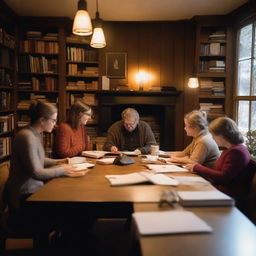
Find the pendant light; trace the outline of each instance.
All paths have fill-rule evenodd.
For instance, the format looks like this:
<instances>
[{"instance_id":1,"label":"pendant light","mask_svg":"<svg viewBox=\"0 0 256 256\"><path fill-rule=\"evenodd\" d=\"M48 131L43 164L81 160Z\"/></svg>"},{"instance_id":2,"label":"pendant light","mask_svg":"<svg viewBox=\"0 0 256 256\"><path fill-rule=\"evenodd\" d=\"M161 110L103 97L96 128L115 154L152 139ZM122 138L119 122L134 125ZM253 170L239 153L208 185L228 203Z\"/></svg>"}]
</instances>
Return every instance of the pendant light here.
<instances>
[{"instance_id":1,"label":"pendant light","mask_svg":"<svg viewBox=\"0 0 256 256\"><path fill-rule=\"evenodd\" d=\"M96 0L96 16L94 22L94 28L92 38L90 43L91 47L96 48L102 48L106 46L106 42L103 29L102 28L102 19L100 19L98 8L98 0Z\"/></svg>"},{"instance_id":2,"label":"pendant light","mask_svg":"<svg viewBox=\"0 0 256 256\"><path fill-rule=\"evenodd\" d=\"M199 86L199 82L197 77L190 77L188 81L188 87L191 88L198 88Z\"/></svg>"},{"instance_id":3,"label":"pendant light","mask_svg":"<svg viewBox=\"0 0 256 256\"><path fill-rule=\"evenodd\" d=\"M92 26L90 17L88 12L87 11L87 4L86 0L79 0L78 3L78 9L74 19L72 33L73 31L73 34L81 36L87 36L92 34Z\"/></svg>"}]
</instances>

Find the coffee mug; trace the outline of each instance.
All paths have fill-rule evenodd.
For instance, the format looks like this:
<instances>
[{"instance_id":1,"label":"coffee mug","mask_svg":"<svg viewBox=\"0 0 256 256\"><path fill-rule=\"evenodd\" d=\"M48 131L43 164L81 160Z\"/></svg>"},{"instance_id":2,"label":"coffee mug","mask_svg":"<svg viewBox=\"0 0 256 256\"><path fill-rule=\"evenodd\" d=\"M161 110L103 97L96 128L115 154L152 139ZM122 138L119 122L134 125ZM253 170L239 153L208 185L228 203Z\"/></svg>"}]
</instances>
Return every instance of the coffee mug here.
<instances>
[{"instance_id":1,"label":"coffee mug","mask_svg":"<svg viewBox=\"0 0 256 256\"><path fill-rule=\"evenodd\" d=\"M151 154L157 154L159 151L159 145L151 145Z\"/></svg>"}]
</instances>

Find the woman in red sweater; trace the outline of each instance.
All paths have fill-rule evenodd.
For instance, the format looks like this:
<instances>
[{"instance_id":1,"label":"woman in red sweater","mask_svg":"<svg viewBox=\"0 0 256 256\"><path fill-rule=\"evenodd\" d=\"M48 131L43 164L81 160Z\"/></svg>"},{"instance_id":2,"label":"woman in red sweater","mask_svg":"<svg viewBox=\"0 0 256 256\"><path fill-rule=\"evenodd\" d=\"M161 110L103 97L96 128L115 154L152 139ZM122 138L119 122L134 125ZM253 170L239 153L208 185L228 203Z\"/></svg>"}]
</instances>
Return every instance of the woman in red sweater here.
<instances>
[{"instance_id":1,"label":"woman in red sweater","mask_svg":"<svg viewBox=\"0 0 256 256\"><path fill-rule=\"evenodd\" d=\"M217 160L213 169L203 166L199 164L190 164L186 165L187 169L196 173L209 180L216 187L223 192L239 200L243 197L248 189L248 176L250 176L249 164L250 160L250 155L246 147L243 145L244 139L241 133L240 133L236 124L232 119L225 117L221 117L212 121L209 126L209 131L211 132L214 139L219 146L225 148L222 153L219 159Z\"/></svg>"},{"instance_id":2,"label":"woman in red sweater","mask_svg":"<svg viewBox=\"0 0 256 256\"><path fill-rule=\"evenodd\" d=\"M87 105L83 102L78 99L71 107L69 111L68 116L67 122L61 123L58 127L56 132L55 145L55 151L58 157L62 157L62 158L75 156L80 155L82 151L90 149L88 148L89 143L87 134L85 126L92 115L92 111L91 107Z\"/></svg>"}]
</instances>

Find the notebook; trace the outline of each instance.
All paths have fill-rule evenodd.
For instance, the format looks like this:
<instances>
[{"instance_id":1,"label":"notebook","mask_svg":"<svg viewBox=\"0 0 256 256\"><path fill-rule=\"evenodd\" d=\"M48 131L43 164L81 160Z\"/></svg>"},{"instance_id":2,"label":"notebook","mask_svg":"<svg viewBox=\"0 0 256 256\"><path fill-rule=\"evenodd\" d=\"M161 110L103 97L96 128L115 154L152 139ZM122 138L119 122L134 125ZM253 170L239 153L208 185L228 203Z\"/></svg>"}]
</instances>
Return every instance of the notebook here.
<instances>
[{"instance_id":1,"label":"notebook","mask_svg":"<svg viewBox=\"0 0 256 256\"><path fill-rule=\"evenodd\" d=\"M152 164L149 164L145 165L147 168L157 173L161 173L176 172L188 172L188 170L184 168L174 165L164 165Z\"/></svg>"},{"instance_id":2,"label":"notebook","mask_svg":"<svg viewBox=\"0 0 256 256\"><path fill-rule=\"evenodd\" d=\"M68 158L68 163L71 164L78 164L86 162L86 158L82 156L83 157L79 156L75 156L77 157Z\"/></svg>"},{"instance_id":3,"label":"notebook","mask_svg":"<svg viewBox=\"0 0 256 256\"><path fill-rule=\"evenodd\" d=\"M234 199L218 190L213 190L209 191L178 191L177 193L179 197L179 203L184 206L230 206L234 205Z\"/></svg>"},{"instance_id":4,"label":"notebook","mask_svg":"<svg viewBox=\"0 0 256 256\"><path fill-rule=\"evenodd\" d=\"M212 228L208 224L193 213L189 211L180 211L174 210L172 211L146 212L137 212L132 214L133 218L134 219L140 235L159 235L168 234L187 233L210 232L212 232Z\"/></svg>"},{"instance_id":5,"label":"notebook","mask_svg":"<svg viewBox=\"0 0 256 256\"><path fill-rule=\"evenodd\" d=\"M75 171L79 171L94 167L96 165L89 163L82 163L78 164L74 164L74 165L76 169L73 170Z\"/></svg>"},{"instance_id":6,"label":"notebook","mask_svg":"<svg viewBox=\"0 0 256 256\"><path fill-rule=\"evenodd\" d=\"M130 185L143 183L148 182L150 182L157 185L165 185L176 186L180 183L179 182L173 178L163 174L157 174L145 172L135 172L135 173L116 175L107 175L105 176L109 181L112 186Z\"/></svg>"}]
</instances>

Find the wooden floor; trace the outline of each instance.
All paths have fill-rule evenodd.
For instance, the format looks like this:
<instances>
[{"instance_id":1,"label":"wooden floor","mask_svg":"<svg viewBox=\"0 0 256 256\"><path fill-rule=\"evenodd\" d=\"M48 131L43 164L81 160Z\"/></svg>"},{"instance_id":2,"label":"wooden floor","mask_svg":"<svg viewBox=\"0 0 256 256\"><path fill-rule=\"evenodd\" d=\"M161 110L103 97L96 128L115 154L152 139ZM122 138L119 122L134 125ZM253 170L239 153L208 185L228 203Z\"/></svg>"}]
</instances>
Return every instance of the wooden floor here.
<instances>
[{"instance_id":1,"label":"wooden floor","mask_svg":"<svg viewBox=\"0 0 256 256\"><path fill-rule=\"evenodd\" d=\"M35 256L36 254L41 255L71 255L102 256L121 256L119 255L126 256L135 255L131 251L131 239L130 230L127 224L125 219L115 219L117 220L109 219L101 219L96 222L91 235L89 239L79 248L60 248L59 246L55 246L44 251L36 253L32 249L32 241L29 239L25 240L17 239L9 239L7 242L7 252L2 256Z\"/></svg>"}]
</instances>

